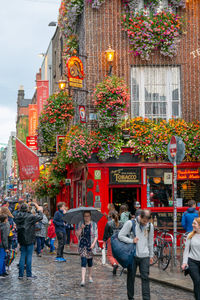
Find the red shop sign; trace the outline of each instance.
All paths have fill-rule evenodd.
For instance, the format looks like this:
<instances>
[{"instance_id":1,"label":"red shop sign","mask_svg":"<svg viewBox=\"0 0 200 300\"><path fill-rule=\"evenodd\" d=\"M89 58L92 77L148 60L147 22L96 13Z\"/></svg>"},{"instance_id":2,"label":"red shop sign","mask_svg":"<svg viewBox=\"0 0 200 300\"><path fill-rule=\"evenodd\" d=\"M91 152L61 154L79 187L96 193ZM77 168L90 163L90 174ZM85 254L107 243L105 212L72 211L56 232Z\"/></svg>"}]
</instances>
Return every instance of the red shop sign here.
<instances>
[{"instance_id":1,"label":"red shop sign","mask_svg":"<svg viewBox=\"0 0 200 300\"><path fill-rule=\"evenodd\" d=\"M33 150L37 150L38 149L37 140L37 136L29 136L27 137L26 138L26 144L29 148Z\"/></svg>"}]
</instances>

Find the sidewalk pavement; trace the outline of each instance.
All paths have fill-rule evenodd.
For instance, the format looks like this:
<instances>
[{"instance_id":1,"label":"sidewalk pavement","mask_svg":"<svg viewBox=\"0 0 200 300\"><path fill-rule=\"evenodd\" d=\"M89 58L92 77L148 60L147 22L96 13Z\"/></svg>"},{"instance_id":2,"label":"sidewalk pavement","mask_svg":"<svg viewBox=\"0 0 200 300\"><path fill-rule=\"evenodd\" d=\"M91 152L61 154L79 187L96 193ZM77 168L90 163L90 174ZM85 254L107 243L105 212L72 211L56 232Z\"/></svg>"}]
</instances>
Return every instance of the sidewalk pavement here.
<instances>
[{"instance_id":1,"label":"sidewalk pavement","mask_svg":"<svg viewBox=\"0 0 200 300\"><path fill-rule=\"evenodd\" d=\"M149 275L150 280L173 287L177 288L191 292L193 292L193 284L191 279L189 275L188 276L184 276L184 275L180 270L179 266L178 265L175 269L175 266L173 271L170 270L171 266L172 265L169 265L167 270L163 271L163 270L158 268L158 266L154 266L150 267L150 277ZM65 249L65 253L71 255L78 255L78 249L77 245L73 244L71 245ZM101 252L100 251L97 255L97 256L101 256ZM140 277L139 273L137 273L137 276ZM106 264L105 266L107 267L110 265Z\"/></svg>"}]
</instances>

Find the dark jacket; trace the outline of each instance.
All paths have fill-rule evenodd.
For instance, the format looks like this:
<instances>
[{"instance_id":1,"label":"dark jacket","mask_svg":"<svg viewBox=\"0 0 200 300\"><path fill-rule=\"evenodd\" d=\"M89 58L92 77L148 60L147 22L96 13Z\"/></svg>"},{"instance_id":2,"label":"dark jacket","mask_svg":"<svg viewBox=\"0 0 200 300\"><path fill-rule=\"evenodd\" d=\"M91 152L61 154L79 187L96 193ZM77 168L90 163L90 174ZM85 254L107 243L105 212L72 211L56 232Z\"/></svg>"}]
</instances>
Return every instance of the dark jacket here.
<instances>
[{"instance_id":1,"label":"dark jacket","mask_svg":"<svg viewBox=\"0 0 200 300\"><path fill-rule=\"evenodd\" d=\"M56 233L61 232L66 233L65 222L64 224L63 217L64 215L62 210L57 210L59 211L56 211L54 215L53 222L55 226L55 231Z\"/></svg>"},{"instance_id":2,"label":"dark jacket","mask_svg":"<svg viewBox=\"0 0 200 300\"><path fill-rule=\"evenodd\" d=\"M0 223L0 248L4 248L6 251L8 248L8 238L7 229L7 225L4 223Z\"/></svg>"},{"instance_id":3,"label":"dark jacket","mask_svg":"<svg viewBox=\"0 0 200 300\"><path fill-rule=\"evenodd\" d=\"M34 215L30 212L24 212L20 211L17 215L15 219L15 222L17 226L18 240L19 244L24 246L32 244L35 242L35 224L43 219L43 214L40 212L39 212L35 215Z\"/></svg>"},{"instance_id":4,"label":"dark jacket","mask_svg":"<svg viewBox=\"0 0 200 300\"><path fill-rule=\"evenodd\" d=\"M103 239L104 243L105 242L114 234L120 231L123 226L123 224L120 220L119 222L119 226L117 228L115 223L114 220L111 221L107 222L106 226L105 227Z\"/></svg>"},{"instance_id":5,"label":"dark jacket","mask_svg":"<svg viewBox=\"0 0 200 300\"><path fill-rule=\"evenodd\" d=\"M198 213L195 208L189 207L191 208L188 208L186 212L183 214L181 222L183 227L184 228L186 232L190 232L193 231L193 227L192 226L193 220L199 216Z\"/></svg>"}]
</instances>

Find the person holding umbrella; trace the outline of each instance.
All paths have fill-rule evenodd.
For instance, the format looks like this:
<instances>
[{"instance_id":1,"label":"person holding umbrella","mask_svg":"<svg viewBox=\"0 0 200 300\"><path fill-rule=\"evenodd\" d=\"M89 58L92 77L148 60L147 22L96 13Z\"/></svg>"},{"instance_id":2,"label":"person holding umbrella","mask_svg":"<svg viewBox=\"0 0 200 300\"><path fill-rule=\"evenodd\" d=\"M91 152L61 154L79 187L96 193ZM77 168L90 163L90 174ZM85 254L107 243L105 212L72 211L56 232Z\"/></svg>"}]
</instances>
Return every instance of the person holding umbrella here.
<instances>
[{"instance_id":1,"label":"person holding umbrella","mask_svg":"<svg viewBox=\"0 0 200 300\"><path fill-rule=\"evenodd\" d=\"M96 252L96 243L98 238L98 234L97 223L104 215L94 207L78 207L80 208L70 209L63 217L64 221L69 224L78 224L78 227L76 231L76 234L79 240L79 253L81 257L82 277L81 286L85 286L86 266L88 264L89 274L89 282L92 283L93 281L92 276L93 256Z\"/></svg>"},{"instance_id":2,"label":"person holding umbrella","mask_svg":"<svg viewBox=\"0 0 200 300\"><path fill-rule=\"evenodd\" d=\"M78 226L78 231L77 229L76 234L79 240L79 253L81 258L82 276L81 286L85 286L86 266L87 265L88 265L89 275L89 283L93 283L92 274L93 259L93 255L96 251L95 250L96 243L98 238L98 234L97 225L95 222L91 221L91 212L89 211L85 211L84 210L83 215L84 220L80 222Z\"/></svg>"}]
</instances>

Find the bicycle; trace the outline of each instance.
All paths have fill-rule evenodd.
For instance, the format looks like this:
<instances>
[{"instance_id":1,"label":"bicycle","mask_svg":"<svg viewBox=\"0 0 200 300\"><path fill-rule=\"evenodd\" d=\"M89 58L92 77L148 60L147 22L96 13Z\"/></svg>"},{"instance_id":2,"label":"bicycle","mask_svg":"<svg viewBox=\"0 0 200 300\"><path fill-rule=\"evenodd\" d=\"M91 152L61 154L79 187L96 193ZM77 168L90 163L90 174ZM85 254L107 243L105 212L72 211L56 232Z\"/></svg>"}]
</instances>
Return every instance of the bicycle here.
<instances>
[{"instance_id":1,"label":"bicycle","mask_svg":"<svg viewBox=\"0 0 200 300\"><path fill-rule=\"evenodd\" d=\"M161 233L161 237L157 234L156 238L154 242L154 246L153 253L154 251L153 262L151 265L157 264L156 263L158 262L159 266L160 264L163 270L166 270L169 265L171 258L171 247L170 245L162 236L167 234L168 230L164 230L162 231L158 230L158 234L159 233Z\"/></svg>"}]
</instances>

